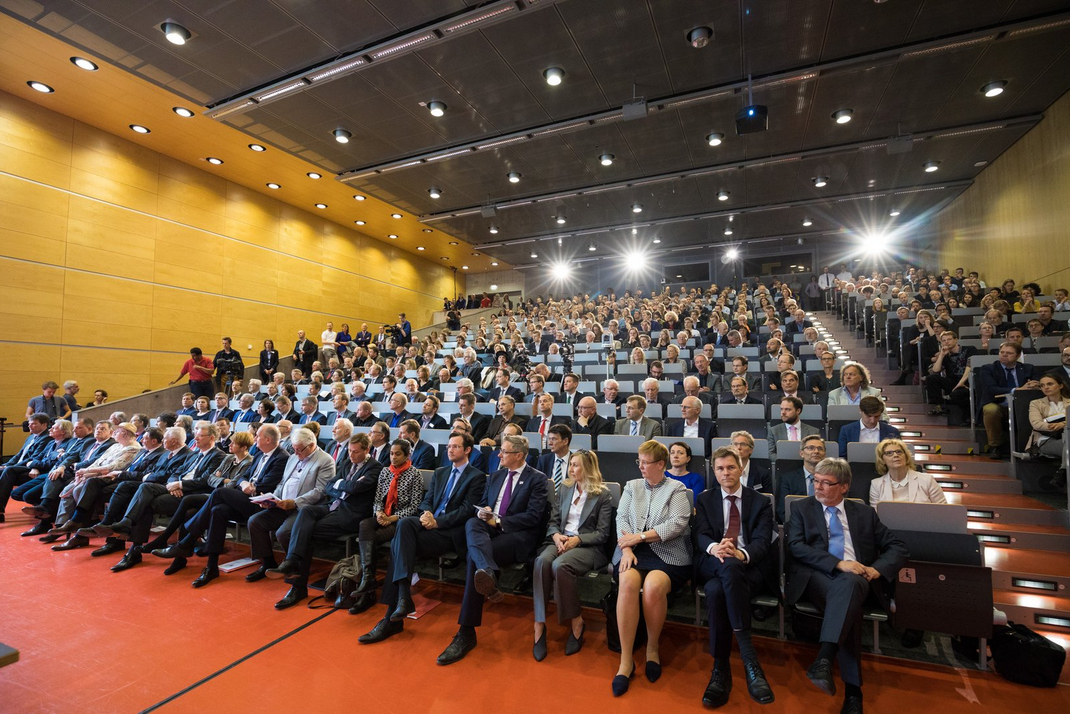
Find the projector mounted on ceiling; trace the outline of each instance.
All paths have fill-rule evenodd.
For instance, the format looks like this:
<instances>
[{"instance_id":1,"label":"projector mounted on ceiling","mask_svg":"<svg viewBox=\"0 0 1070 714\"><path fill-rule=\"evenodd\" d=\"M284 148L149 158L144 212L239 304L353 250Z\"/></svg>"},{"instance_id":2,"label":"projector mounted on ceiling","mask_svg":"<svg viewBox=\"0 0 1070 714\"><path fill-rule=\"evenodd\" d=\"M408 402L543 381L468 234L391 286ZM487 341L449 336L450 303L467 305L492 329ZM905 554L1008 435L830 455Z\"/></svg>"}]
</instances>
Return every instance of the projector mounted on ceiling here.
<instances>
[{"instance_id":1,"label":"projector mounted on ceiling","mask_svg":"<svg viewBox=\"0 0 1070 714\"><path fill-rule=\"evenodd\" d=\"M737 114L735 119L737 135L741 135L766 131L768 128L768 108L763 105L750 105L740 110Z\"/></svg>"}]
</instances>

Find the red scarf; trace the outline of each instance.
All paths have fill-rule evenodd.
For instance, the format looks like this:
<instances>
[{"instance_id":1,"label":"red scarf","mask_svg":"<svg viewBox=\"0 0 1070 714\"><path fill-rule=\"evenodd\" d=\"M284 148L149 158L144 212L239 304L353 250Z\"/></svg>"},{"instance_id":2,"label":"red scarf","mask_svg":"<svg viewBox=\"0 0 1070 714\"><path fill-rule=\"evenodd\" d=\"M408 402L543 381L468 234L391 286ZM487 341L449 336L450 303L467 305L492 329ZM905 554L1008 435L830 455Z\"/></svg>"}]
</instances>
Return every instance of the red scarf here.
<instances>
[{"instance_id":1,"label":"red scarf","mask_svg":"<svg viewBox=\"0 0 1070 714\"><path fill-rule=\"evenodd\" d=\"M393 476L388 491L385 502L385 515L392 515L393 509L397 505L398 495L398 481L401 474L412 467L411 459L405 462L401 467L396 467L391 463L388 467Z\"/></svg>"}]
</instances>

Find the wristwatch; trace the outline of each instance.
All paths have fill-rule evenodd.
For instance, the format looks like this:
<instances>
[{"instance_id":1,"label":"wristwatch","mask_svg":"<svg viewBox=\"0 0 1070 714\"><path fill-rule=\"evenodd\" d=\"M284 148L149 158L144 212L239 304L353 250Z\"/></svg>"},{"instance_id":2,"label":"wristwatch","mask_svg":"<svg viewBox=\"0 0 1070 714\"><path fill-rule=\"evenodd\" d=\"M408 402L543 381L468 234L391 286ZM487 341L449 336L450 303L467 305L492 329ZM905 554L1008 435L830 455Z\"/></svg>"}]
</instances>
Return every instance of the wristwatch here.
<instances>
[{"instance_id":1,"label":"wristwatch","mask_svg":"<svg viewBox=\"0 0 1070 714\"><path fill-rule=\"evenodd\" d=\"M641 541L645 542L646 540L646 538L645 531L640 533L640 537Z\"/></svg>"}]
</instances>

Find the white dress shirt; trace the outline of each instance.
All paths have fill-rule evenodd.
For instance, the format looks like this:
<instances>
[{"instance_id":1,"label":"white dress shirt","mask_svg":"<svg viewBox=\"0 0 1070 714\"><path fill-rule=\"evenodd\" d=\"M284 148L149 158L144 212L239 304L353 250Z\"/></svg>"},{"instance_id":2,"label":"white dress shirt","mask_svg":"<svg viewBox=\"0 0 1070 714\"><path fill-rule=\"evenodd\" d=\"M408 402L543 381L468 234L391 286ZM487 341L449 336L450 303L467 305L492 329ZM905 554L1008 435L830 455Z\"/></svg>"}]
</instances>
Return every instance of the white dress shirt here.
<instances>
[{"instance_id":1,"label":"white dress shirt","mask_svg":"<svg viewBox=\"0 0 1070 714\"><path fill-rule=\"evenodd\" d=\"M503 516L506 514L501 513L500 507L507 487L507 481L503 481L502 487L499 492L493 509L493 513ZM510 502L515 495L517 484L522 473L527 464L525 463L520 469L513 472L512 483L510 490Z\"/></svg>"},{"instance_id":2,"label":"white dress shirt","mask_svg":"<svg viewBox=\"0 0 1070 714\"><path fill-rule=\"evenodd\" d=\"M862 420L859 420L860 428L860 436L859 441L862 443L879 443L880 441L879 425L873 428L867 428Z\"/></svg>"},{"instance_id":3,"label":"white dress shirt","mask_svg":"<svg viewBox=\"0 0 1070 714\"><path fill-rule=\"evenodd\" d=\"M303 470L309 466L310 457L299 461L284 483L282 493L282 500L294 500L300 495L299 491L302 481Z\"/></svg>"},{"instance_id":4,"label":"white dress shirt","mask_svg":"<svg viewBox=\"0 0 1070 714\"><path fill-rule=\"evenodd\" d=\"M587 497L587 492L584 491L579 493L571 502L568 515L563 529L566 536L571 536L578 535L578 530L582 513Z\"/></svg>"},{"instance_id":5,"label":"white dress shirt","mask_svg":"<svg viewBox=\"0 0 1070 714\"><path fill-rule=\"evenodd\" d=\"M744 557L744 562L749 562L749 555L745 549L745 539L742 526L742 499L743 489L742 484L733 493L727 493L722 487L720 490L722 500L724 529L727 533L731 503L727 497L730 496L735 496L737 500L735 504L740 516L740 530L737 540L737 550L743 551ZM712 542L706 552L712 556L718 544Z\"/></svg>"},{"instance_id":6,"label":"white dress shirt","mask_svg":"<svg viewBox=\"0 0 1070 714\"><path fill-rule=\"evenodd\" d=\"M743 467L741 476L740 481L741 486L750 486L749 481L749 475L751 464L751 460L748 459L747 464Z\"/></svg>"},{"instance_id":7,"label":"white dress shirt","mask_svg":"<svg viewBox=\"0 0 1070 714\"><path fill-rule=\"evenodd\" d=\"M699 438L699 433L698 420L696 419L693 423L684 421L683 438Z\"/></svg>"},{"instance_id":8,"label":"white dress shirt","mask_svg":"<svg viewBox=\"0 0 1070 714\"><path fill-rule=\"evenodd\" d=\"M853 543L843 501L841 501L837 506L833 507L839 518L844 534L844 555L843 560L848 561L855 561L855 552L853 547ZM827 528L831 517L825 506L822 507Z\"/></svg>"}]
</instances>

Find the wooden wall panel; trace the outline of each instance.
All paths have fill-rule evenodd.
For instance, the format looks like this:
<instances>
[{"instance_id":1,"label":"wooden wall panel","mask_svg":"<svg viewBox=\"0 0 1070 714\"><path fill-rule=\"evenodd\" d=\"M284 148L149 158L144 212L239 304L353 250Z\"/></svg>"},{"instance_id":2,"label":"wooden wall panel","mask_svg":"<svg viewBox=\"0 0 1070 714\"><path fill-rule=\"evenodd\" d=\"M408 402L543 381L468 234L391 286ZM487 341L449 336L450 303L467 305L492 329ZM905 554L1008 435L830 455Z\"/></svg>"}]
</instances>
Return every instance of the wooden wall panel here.
<instances>
[{"instance_id":1,"label":"wooden wall panel","mask_svg":"<svg viewBox=\"0 0 1070 714\"><path fill-rule=\"evenodd\" d=\"M288 353L300 328L316 341L326 322L376 326L404 310L416 327L427 323L441 302L442 285L453 285L450 270L324 218L310 205L306 212L214 175L208 168L183 163L11 95L0 95L0 304L0 337L6 358L0 361L0 414L21 422L27 400L38 393L44 379L80 381L83 401L96 388L106 388L115 399L162 387L176 376L192 345L214 355L224 334L230 336L249 364L255 363L265 337L274 340L281 353ZM22 441L17 434L5 441L5 451L12 454Z\"/></svg>"}]
</instances>

